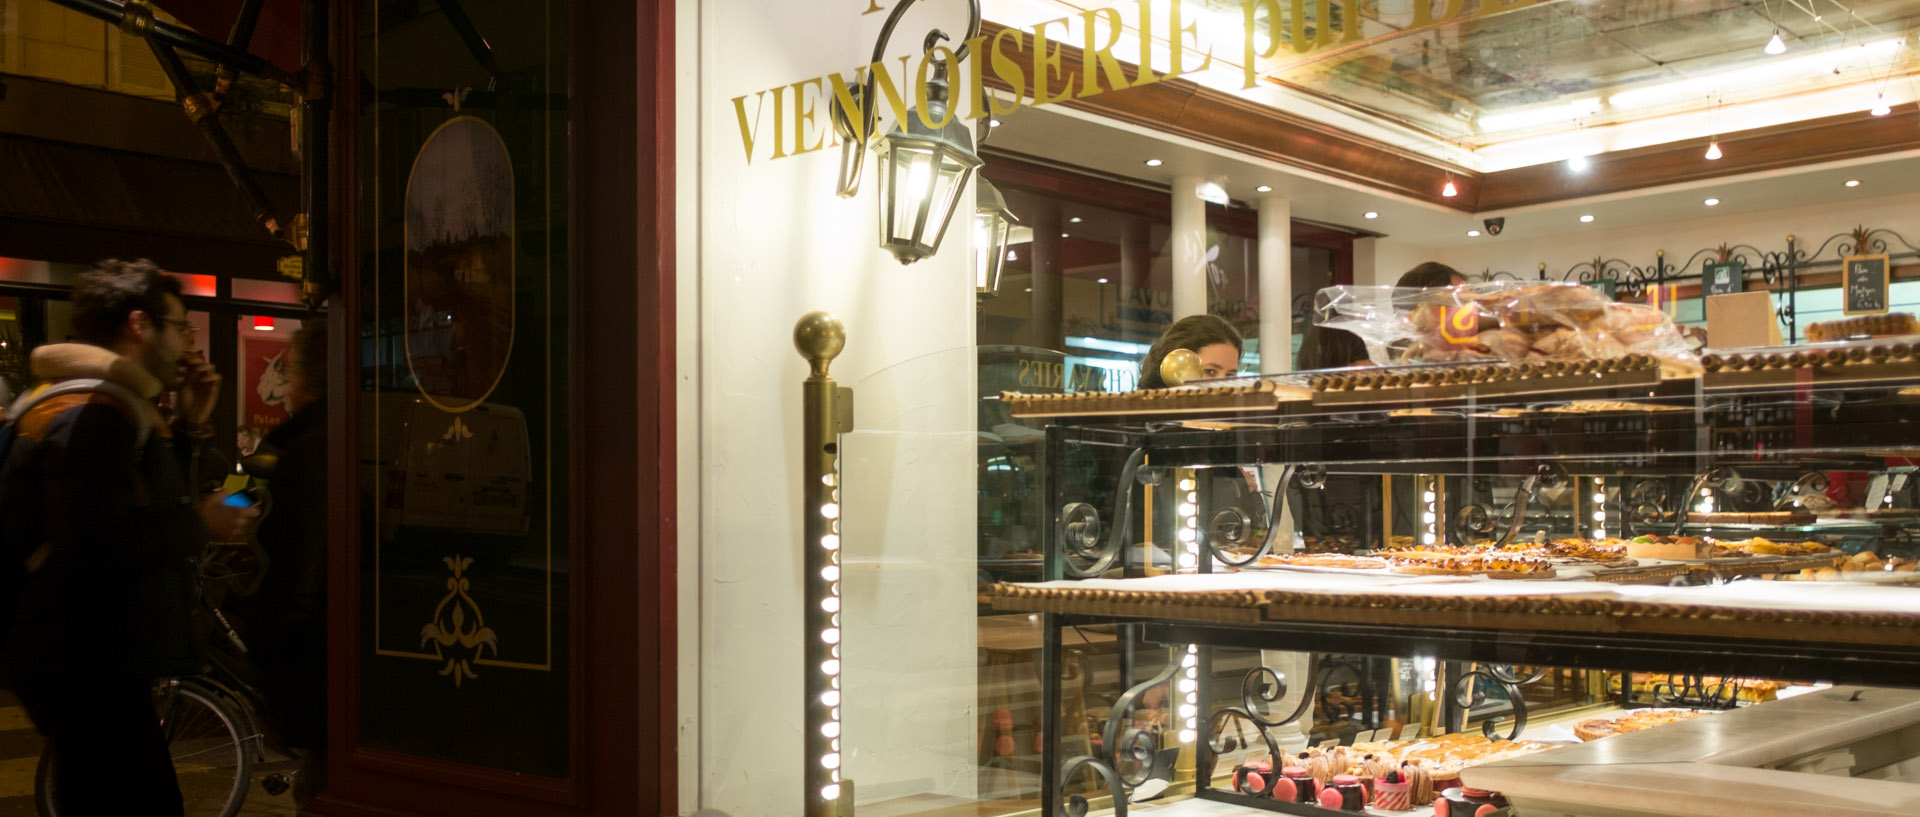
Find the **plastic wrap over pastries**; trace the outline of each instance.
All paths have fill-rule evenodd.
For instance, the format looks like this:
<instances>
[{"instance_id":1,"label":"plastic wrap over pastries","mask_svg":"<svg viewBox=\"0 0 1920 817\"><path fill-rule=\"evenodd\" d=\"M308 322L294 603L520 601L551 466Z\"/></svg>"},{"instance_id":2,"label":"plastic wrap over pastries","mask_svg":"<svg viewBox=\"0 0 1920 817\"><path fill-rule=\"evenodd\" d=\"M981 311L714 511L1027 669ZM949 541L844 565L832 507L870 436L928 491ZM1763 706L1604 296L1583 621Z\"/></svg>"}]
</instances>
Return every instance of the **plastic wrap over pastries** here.
<instances>
[{"instance_id":1,"label":"plastic wrap over pastries","mask_svg":"<svg viewBox=\"0 0 1920 817\"><path fill-rule=\"evenodd\" d=\"M1572 283L1482 283L1442 289L1340 286L1321 289L1316 299L1316 322L1323 326L1352 332L1365 341L1374 364L1484 360L1527 361L1609 359L1640 352L1678 363L1693 360L1693 344L1661 309L1638 304L1616 303L1589 286Z\"/></svg>"}]
</instances>

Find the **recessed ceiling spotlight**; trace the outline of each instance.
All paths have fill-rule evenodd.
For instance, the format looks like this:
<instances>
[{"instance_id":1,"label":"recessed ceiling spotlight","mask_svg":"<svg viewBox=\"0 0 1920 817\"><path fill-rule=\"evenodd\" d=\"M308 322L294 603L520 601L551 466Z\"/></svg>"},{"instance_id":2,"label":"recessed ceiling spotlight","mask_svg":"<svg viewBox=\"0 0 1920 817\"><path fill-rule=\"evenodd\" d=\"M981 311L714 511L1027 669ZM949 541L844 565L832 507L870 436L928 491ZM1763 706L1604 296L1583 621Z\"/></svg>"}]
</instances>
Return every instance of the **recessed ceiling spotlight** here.
<instances>
[{"instance_id":1,"label":"recessed ceiling spotlight","mask_svg":"<svg viewBox=\"0 0 1920 817\"><path fill-rule=\"evenodd\" d=\"M1158 167L1163 164L1162 160L1155 158L1151 158L1145 161L1145 165L1149 167Z\"/></svg>"},{"instance_id":2,"label":"recessed ceiling spotlight","mask_svg":"<svg viewBox=\"0 0 1920 817\"><path fill-rule=\"evenodd\" d=\"M1070 233L1064 232L1060 234L1062 239L1070 237Z\"/></svg>"},{"instance_id":3,"label":"recessed ceiling spotlight","mask_svg":"<svg viewBox=\"0 0 1920 817\"><path fill-rule=\"evenodd\" d=\"M997 119L989 119L989 127L1001 127L1001 122Z\"/></svg>"},{"instance_id":4,"label":"recessed ceiling spotlight","mask_svg":"<svg viewBox=\"0 0 1920 817\"><path fill-rule=\"evenodd\" d=\"M1579 217L1579 221L1583 223L1590 223L1594 220L1594 216L1590 214L1584 214Z\"/></svg>"},{"instance_id":5,"label":"recessed ceiling spotlight","mask_svg":"<svg viewBox=\"0 0 1920 817\"><path fill-rule=\"evenodd\" d=\"M1468 230L1466 234L1469 237L1477 237L1481 234L1479 230Z\"/></svg>"},{"instance_id":6,"label":"recessed ceiling spotlight","mask_svg":"<svg viewBox=\"0 0 1920 817\"><path fill-rule=\"evenodd\" d=\"M1851 188L1860 186L1861 182L1857 179L1849 179L1843 184L1847 187Z\"/></svg>"},{"instance_id":7,"label":"recessed ceiling spotlight","mask_svg":"<svg viewBox=\"0 0 1920 817\"><path fill-rule=\"evenodd\" d=\"M1255 188L1257 192L1264 193L1271 192L1273 188L1268 185L1260 185Z\"/></svg>"},{"instance_id":8,"label":"recessed ceiling spotlight","mask_svg":"<svg viewBox=\"0 0 1920 817\"><path fill-rule=\"evenodd\" d=\"M1082 223L1082 218L1076 216L1069 219L1070 223Z\"/></svg>"},{"instance_id":9,"label":"recessed ceiling spotlight","mask_svg":"<svg viewBox=\"0 0 1920 817\"><path fill-rule=\"evenodd\" d=\"M1377 219L1379 215L1376 211L1368 211L1363 215L1367 219Z\"/></svg>"},{"instance_id":10,"label":"recessed ceiling spotlight","mask_svg":"<svg viewBox=\"0 0 1920 817\"><path fill-rule=\"evenodd\" d=\"M1586 171L1590 166L1590 161L1588 156L1583 154L1570 157L1567 161L1567 165L1570 171L1577 173Z\"/></svg>"},{"instance_id":11,"label":"recessed ceiling spotlight","mask_svg":"<svg viewBox=\"0 0 1920 817\"><path fill-rule=\"evenodd\" d=\"M1110 279L1104 277L1097 279L1097 283L1102 284L1108 284Z\"/></svg>"},{"instance_id":12,"label":"recessed ceiling spotlight","mask_svg":"<svg viewBox=\"0 0 1920 817\"><path fill-rule=\"evenodd\" d=\"M1707 198L1704 202L1705 206L1717 206L1721 201L1717 198Z\"/></svg>"}]
</instances>

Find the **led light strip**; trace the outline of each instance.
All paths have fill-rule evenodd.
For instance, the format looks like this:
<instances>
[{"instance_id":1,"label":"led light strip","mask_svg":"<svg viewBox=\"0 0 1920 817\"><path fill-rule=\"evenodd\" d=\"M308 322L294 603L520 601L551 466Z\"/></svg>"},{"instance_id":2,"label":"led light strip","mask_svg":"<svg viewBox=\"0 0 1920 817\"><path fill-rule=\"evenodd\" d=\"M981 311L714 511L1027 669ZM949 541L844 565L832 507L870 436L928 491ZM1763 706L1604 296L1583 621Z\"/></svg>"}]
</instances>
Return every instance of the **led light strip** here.
<instances>
[{"instance_id":1,"label":"led light strip","mask_svg":"<svg viewBox=\"0 0 1920 817\"><path fill-rule=\"evenodd\" d=\"M1597 540L1607 538L1606 487L1604 477L1593 477L1594 491L1593 497L1594 509L1592 516L1594 523L1592 538Z\"/></svg>"},{"instance_id":2,"label":"led light strip","mask_svg":"<svg viewBox=\"0 0 1920 817\"><path fill-rule=\"evenodd\" d=\"M1188 570L1198 572L1200 555L1197 525L1199 499L1194 470L1180 469L1177 483L1176 508L1177 539L1181 545L1177 561L1179 570ZM1197 645L1187 644L1182 655L1182 671L1177 682L1182 702L1178 709L1181 726L1178 736L1181 743L1193 743L1197 739L1198 693Z\"/></svg>"},{"instance_id":3,"label":"led light strip","mask_svg":"<svg viewBox=\"0 0 1920 817\"><path fill-rule=\"evenodd\" d=\"M844 326L825 311L802 316L793 333L796 347L809 363L812 371L803 383L802 470L803 486L801 550L804 588L803 768L804 817L848 817L852 812L852 781L842 781L842 647L843 643L841 578L841 436L852 431L852 392L837 386L828 373L829 364L845 346Z\"/></svg>"},{"instance_id":4,"label":"led light strip","mask_svg":"<svg viewBox=\"0 0 1920 817\"><path fill-rule=\"evenodd\" d=\"M819 698L821 704L829 709L826 718L819 726L820 735L828 741L827 751L819 757L820 766L827 772L829 782L820 788L820 799L832 801L840 797L840 741L841 725L840 694L841 681L840 620L841 602L840 583L839 458L834 456L831 470L820 479L827 490L829 501L820 506L819 514L828 522L828 532L820 536L819 547L826 553L820 575L827 588L819 603L820 610L827 615L827 626L820 630L819 638L827 647L828 657L820 662L818 669L825 687Z\"/></svg>"},{"instance_id":5,"label":"led light strip","mask_svg":"<svg viewBox=\"0 0 1920 817\"><path fill-rule=\"evenodd\" d=\"M1426 477L1422 497L1422 543L1428 545L1435 545L1438 541L1438 513L1439 505L1438 490L1438 477Z\"/></svg>"}]
</instances>

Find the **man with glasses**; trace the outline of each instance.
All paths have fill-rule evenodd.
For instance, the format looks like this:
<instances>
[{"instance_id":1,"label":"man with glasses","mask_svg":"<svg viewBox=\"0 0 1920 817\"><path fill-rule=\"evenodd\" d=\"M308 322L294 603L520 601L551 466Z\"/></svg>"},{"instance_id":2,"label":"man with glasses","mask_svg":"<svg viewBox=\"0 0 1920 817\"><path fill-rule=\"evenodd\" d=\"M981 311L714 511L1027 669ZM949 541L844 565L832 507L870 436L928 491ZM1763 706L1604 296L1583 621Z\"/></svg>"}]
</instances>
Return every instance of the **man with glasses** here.
<instances>
[{"instance_id":1,"label":"man with glasses","mask_svg":"<svg viewBox=\"0 0 1920 817\"><path fill-rule=\"evenodd\" d=\"M32 407L16 419L16 440L8 453L0 548L29 570L18 608L0 651L0 682L10 683L54 753L54 802L62 817L101 815L182 815L183 802L150 691L155 678L199 671L190 618L194 609L192 561L208 540L237 538L258 511L226 505L219 496L197 496L194 463L211 430L208 420L222 379L192 346L194 331L180 297L180 284L149 262L107 261L81 275L73 293L73 342L34 349L29 364L42 389L24 396ZM154 401L164 391L175 392L173 422L164 421Z\"/></svg>"}]
</instances>

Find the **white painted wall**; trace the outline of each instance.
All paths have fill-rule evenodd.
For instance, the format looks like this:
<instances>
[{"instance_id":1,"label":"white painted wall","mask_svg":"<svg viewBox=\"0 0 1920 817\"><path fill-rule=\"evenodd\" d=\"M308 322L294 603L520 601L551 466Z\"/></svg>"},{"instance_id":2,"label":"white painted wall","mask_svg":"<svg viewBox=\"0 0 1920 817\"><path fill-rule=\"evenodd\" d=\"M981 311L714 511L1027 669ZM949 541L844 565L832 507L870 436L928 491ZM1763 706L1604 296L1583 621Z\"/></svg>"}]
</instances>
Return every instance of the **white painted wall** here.
<instances>
[{"instance_id":1,"label":"white painted wall","mask_svg":"<svg viewBox=\"0 0 1920 817\"><path fill-rule=\"evenodd\" d=\"M1389 237L1355 239L1354 285L1363 286L1391 286L1408 270L1426 261L1439 260L1448 263L1439 249L1412 244Z\"/></svg>"},{"instance_id":2,"label":"white painted wall","mask_svg":"<svg viewBox=\"0 0 1920 817\"><path fill-rule=\"evenodd\" d=\"M691 353L698 369L683 369L681 463L697 470L698 509L682 527L681 569L694 593L682 595L683 687L681 813L706 808L737 817L798 814L801 789L801 646L799 393L807 368L792 346L791 327L807 311L827 308L845 321L849 342L831 374L859 391L855 434L843 459L846 514L844 776L856 781L862 803L924 791L971 797L975 686L974 570L974 359L968 352L923 356L972 346L975 315L965 221L957 221L938 257L904 268L877 246L877 177L869 160L865 189L852 201L836 198L837 149L769 161L763 144L749 165L742 149L731 98L865 64L884 15L859 16L862 5L833 0L680 0L684 30L680 103L696 131L679 135L683 201L680 340L684 367ZM915 8L902 24L892 52L909 53L929 26L963 31L965 20ZM762 140L771 137L772 98L763 109ZM824 128L828 114L821 104L814 121ZM697 437L684 431L698 417Z\"/></svg>"}]
</instances>

